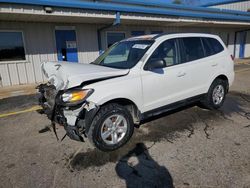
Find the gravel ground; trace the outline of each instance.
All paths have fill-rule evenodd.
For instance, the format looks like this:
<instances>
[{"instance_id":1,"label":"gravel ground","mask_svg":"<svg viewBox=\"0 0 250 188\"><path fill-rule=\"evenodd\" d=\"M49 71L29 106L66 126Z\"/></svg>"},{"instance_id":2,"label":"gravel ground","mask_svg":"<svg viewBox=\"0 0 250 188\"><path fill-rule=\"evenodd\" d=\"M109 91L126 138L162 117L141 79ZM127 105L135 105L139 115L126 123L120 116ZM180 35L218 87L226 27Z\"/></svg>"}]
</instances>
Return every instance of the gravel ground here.
<instances>
[{"instance_id":1,"label":"gravel ground","mask_svg":"<svg viewBox=\"0 0 250 188\"><path fill-rule=\"evenodd\" d=\"M222 108L216 111L210 111L191 106L157 117L146 122L137 130L129 143L119 150L108 153L101 152L91 146L90 142L82 143L73 141L67 138L62 142L57 142L53 133L50 129L50 123L45 116L32 112L6 117L0 119L0 187L56 187L60 188L67 187L154 187L219 187L246 188L250 186L250 65L237 66L236 80ZM36 96L31 95L0 100L0 114L30 107L35 104ZM62 127L58 127L58 135L63 138L64 132Z\"/></svg>"}]
</instances>

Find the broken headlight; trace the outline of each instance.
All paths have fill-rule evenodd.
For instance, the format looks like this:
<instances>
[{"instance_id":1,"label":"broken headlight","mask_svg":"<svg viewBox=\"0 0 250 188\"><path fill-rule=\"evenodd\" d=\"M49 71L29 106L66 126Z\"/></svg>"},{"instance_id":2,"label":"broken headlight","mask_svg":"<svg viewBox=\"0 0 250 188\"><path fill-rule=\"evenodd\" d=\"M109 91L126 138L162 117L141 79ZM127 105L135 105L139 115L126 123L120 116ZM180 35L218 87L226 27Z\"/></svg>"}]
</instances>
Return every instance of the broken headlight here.
<instances>
[{"instance_id":1,"label":"broken headlight","mask_svg":"<svg viewBox=\"0 0 250 188\"><path fill-rule=\"evenodd\" d=\"M69 104L67 105L75 105L79 104L83 102L92 94L94 90L92 89L72 89L74 90L69 90L64 93L61 95L61 99L62 103L64 103L65 105Z\"/></svg>"}]
</instances>

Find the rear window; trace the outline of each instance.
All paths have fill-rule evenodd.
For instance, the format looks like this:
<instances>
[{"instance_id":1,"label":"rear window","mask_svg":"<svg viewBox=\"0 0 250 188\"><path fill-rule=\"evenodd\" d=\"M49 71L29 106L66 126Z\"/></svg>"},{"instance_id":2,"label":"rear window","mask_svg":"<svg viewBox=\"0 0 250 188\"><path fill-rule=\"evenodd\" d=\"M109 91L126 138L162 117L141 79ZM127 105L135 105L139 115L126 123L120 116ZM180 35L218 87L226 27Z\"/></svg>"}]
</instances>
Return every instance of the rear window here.
<instances>
[{"instance_id":1,"label":"rear window","mask_svg":"<svg viewBox=\"0 0 250 188\"><path fill-rule=\"evenodd\" d=\"M185 62L193 61L204 57L204 53L200 37L184 37L186 38L182 38L183 44L183 48L184 54L182 54L182 63Z\"/></svg>"},{"instance_id":2,"label":"rear window","mask_svg":"<svg viewBox=\"0 0 250 188\"><path fill-rule=\"evenodd\" d=\"M217 40L213 38L202 38L202 40L206 56L209 56L222 52L224 49L220 42Z\"/></svg>"}]
</instances>

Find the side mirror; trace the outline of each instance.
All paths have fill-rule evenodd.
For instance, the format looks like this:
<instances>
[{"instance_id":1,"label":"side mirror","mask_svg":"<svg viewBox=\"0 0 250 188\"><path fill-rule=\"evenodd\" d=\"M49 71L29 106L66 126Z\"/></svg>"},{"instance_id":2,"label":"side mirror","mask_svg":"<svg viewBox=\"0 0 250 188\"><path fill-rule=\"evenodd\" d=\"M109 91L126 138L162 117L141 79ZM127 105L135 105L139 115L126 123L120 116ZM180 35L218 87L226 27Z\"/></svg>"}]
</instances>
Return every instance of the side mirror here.
<instances>
[{"instance_id":1,"label":"side mirror","mask_svg":"<svg viewBox=\"0 0 250 188\"><path fill-rule=\"evenodd\" d=\"M166 67L164 60L160 59L151 59L153 60L149 60L146 64L144 68L144 70L148 70L150 71L156 69L161 69L165 67Z\"/></svg>"}]
</instances>

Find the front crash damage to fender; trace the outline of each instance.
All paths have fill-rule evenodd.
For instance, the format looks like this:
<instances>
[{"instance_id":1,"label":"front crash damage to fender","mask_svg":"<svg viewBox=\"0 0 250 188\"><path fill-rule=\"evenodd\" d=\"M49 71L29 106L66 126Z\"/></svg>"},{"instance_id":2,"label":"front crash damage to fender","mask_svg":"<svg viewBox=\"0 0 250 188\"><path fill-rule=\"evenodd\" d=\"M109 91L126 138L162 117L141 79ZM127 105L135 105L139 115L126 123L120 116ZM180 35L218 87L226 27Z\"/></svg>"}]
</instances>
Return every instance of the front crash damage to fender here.
<instances>
[{"instance_id":1,"label":"front crash damage to fender","mask_svg":"<svg viewBox=\"0 0 250 188\"><path fill-rule=\"evenodd\" d=\"M85 112L85 132L88 133L89 129L94 118L98 111L99 111L100 108L101 107L92 102L87 102L85 106L86 111Z\"/></svg>"},{"instance_id":2,"label":"front crash damage to fender","mask_svg":"<svg viewBox=\"0 0 250 188\"><path fill-rule=\"evenodd\" d=\"M94 117L98 111L99 110L99 106L92 102L86 101L82 106L78 108L73 110L71 109L65 109L63 110L63 114L66 120L65 124L64 122L64 127L66 131L66 135L70 137L71 139L84 142L84 140L82 136L83 135L86 137L87 134L91 125L92 121Z\"/></svg>"},{"instance_id":3,"label":"front crash damage to fender","mask_svg":"<svg viewBox=\"0 0 250 188\"><path fill-rule=\"evenodd\" d=\"M42 109L37 112L41 114L46 114L51 121L51 126L56 136L57 140L59 140L57 135L56 128L56 124L63 126L66 132L65 136L61 140L61 141L67 136L73 140L84 142L83 134L86 138L86 133L88 132L93 119L95 115L99 109L99 106L92 102L86 101L82 104L74 106L64 106L56 102L60 96L61 92L57 92L55 87L48 84L40 84L37 88L40 94L39 101L40 106L41 105Z\"/></svg>"}]
</instances>

